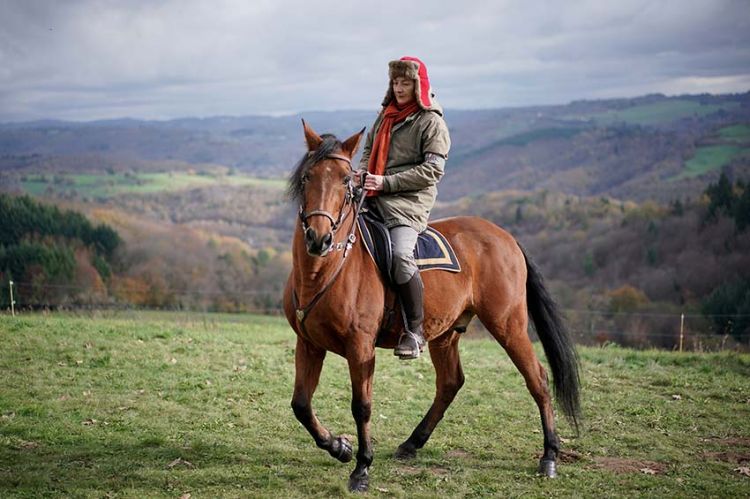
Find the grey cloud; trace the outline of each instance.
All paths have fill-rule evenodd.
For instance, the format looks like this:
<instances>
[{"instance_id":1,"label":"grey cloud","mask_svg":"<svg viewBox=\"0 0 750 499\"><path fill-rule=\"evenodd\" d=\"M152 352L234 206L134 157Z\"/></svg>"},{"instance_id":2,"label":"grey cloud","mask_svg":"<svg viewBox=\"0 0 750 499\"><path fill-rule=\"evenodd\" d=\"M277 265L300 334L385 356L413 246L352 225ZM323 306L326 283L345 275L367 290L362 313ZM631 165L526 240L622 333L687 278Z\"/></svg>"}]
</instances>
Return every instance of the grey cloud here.
<instances>
[{"instance_id":1,"label":"grey cloud","mask_svg":"<svg viewBox=\"0 0 750 499\"><path fill-rule=\"evenodd\" d=\"M750 10L746 1L717 0L631 1L490 1L458 2L445 0L366 2L303 1L179 0L126 2L5 0L0 5L0 121L46 118L85 119L120 117L166 118L193 115L273 113L321 109L376 109L386 86L386 61L407 54L420 56L428 65L434 85L444 106L470 108L559 103L581 98L628 96L649 92L710 91L746 91L750 76Z\"/></svg>"}]
</instances>

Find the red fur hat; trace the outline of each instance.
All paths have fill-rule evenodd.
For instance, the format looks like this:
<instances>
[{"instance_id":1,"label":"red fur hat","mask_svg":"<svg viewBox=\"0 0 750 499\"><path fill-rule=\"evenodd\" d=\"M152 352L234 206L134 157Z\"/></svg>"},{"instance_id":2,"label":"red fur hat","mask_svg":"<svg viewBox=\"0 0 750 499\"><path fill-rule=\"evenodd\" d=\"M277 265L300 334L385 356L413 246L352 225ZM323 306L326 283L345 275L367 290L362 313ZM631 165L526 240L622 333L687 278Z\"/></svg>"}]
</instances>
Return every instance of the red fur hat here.
<instances>
[{"instance_id":1,"label":"red fur hat","mask_svg":"<svg viewBox=\"0 0 750 499\"><path fill-rule=\"evenodd\" d=\"M389 62L389 84L387 92L383 102L384 107L388 105L394 98L392 83L396 77L403 77L414 80L416 97L418 103L421 108L425 110L429 110L433 108L433 99L434 95L430 85L426 66L422 61L415 57L405 56L400 59Z\"/></svg>"}]
</instances>

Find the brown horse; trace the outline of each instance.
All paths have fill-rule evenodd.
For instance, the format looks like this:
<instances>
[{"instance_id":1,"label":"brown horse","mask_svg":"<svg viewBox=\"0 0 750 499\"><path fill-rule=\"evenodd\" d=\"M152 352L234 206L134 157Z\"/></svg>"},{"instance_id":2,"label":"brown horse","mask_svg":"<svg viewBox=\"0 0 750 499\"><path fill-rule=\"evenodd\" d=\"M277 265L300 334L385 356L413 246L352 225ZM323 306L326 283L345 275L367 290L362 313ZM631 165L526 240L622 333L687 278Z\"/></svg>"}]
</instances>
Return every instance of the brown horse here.
<instances>
[{"instance_id":1,"label":"brown horse","mask_svg":"<svg viewBox=\"0 0 750 499\"><path fill-rule=\"evenodd\" d=\"M365 491L368 487L368 470L373 458L370 430L372 387L376 346L395 348L399 330L382 330L388 296L393 297L355 231L355 218L359 203L351 163L363 131L340 143L333 135L320 136L302 122L308 150L289 179L289 194L300 206L300 219L293 238L293 268L284 293L284 311L297 336L295 363L296 373L292 403L294 414L314 438L316 444L344 463L352 459L352 444L344 437L334 435L319 422L311 403L328 350L347 359L352 386L351 410L357 427L358 445L357 462L348 482L350 491ZM408 439L396 451L397 458L412 458L423 447L464 382L458 347L461 332L475 315L514 361L539 409L544 437L544 449L539 472L550 477L556 476L556 459L559 447L546 373L535 354L526 329L531 315L552 371L557 402L577 429L579 413L579 385L577 355L539 272L512 236L492 223L476 217L457 217L434 222L432 226L445 235L455 250L462 269L460 273L433 271L424 273L424 330L436 375L436 393L432 406Z\"/></svg>"}]
</instances>

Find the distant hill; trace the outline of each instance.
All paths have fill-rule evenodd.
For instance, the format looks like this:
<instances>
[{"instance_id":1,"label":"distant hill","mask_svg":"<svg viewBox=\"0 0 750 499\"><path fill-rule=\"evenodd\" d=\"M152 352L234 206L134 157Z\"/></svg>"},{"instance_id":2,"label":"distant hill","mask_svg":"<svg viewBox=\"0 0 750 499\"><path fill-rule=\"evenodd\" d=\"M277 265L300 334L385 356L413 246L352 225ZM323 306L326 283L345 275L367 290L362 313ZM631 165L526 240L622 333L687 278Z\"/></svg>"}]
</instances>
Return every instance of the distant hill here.
<instances>
[{"instance_id":1,"label":"distant hill","mask_svg":"<svg viewBox=\"0 0 750 499\"><path fill-rule=\"evenodd\" d=\"M652 95L630 99L579 101L566 105L467 111L445 111L453 142L446 180L441 184L441 198L449 200L504 189L551 189L574 195L608 195L623 199L667 201L676 197L697 195L707 182L716 179L721 168L737 174L750 172L750 93L727 95L702 95L671 97ZM299 115L280 117L265 116L189 118L166 121L113 120L82 123L51 121L0 124L0 180L7 185L17 181L21 172L61 171L71 173L133 170L140 171L170 171L198 165L217 165L258 177L284 178L304 151ZM311 112L303 116L319 132L331 132L343 138L372 123L377 110L367 111Z\"/></svg>"},{"instance_id":2,"label":"distant hill","mask_svg":"<svg viewBox=\"0 0 750 499\"><path fill-rule=\"evenodd\" d=\"M712 314L728 315L745 308L744 294L750 283L750 220L744 214L750 200L750 94L667 97L659 95L630 99L573 102L569 105L469 111L447 111L453 146L432 218L462 214L481 215L508 229L524 244L542 268L557 299L568 311L572 326L592 332L595 322L586 311L614 311L612 316L596 318L622 330L637 330L672 341L674 321L626 324L618 311L637 312L658 318L663 313L700 313L707 300L742 305ZM116 270L100 294L104 299L147 306L189 307L222 310L262 310L278 308L283 283L291 265L290 242L298 217L284 194L285 178L304 151L299 115L275 118L254 116L154 121L120 120L85 123L41 122L0 125L0 191L33 195L113 227L125 241L112 268ZM304 118L317 130L345 137L372 123L375 111L305 113ZM726 209L715 214L709 192L721 194ZM696 327L725 331L707 318Z\"/></svg>"}]
</instances>

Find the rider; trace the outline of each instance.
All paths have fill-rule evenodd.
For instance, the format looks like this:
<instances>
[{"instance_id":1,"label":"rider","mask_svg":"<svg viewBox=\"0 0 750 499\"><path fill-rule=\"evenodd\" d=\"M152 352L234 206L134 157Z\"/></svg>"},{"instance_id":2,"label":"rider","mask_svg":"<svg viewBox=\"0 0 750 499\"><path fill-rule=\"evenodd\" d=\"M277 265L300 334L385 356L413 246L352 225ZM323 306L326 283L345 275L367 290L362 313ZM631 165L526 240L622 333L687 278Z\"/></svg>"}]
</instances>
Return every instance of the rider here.
<instances>
[{"instance_id":1,"label":"rider","mask_svg":"<svg viewBox=\"0 0 750 499\"><path fill-rule=\"evenodd\" d=\"M414 257L414 250L419 233L426 229L429 215L437 195L436 185L444 174L444 168L450 147L449 131L443 119L443 111L431 90L425 63L414 57L404 57L389 63L389 87L382 103L383 107L368 134L359 168L368 171L364 186L368 191L369 202L382 216L389 230L393 246L393 263L391 271L405 316L406 327L393 354L403 359L417 359L425 343L423 332L423 285Z\"/></svg>"}]
</instances>

